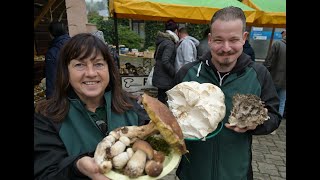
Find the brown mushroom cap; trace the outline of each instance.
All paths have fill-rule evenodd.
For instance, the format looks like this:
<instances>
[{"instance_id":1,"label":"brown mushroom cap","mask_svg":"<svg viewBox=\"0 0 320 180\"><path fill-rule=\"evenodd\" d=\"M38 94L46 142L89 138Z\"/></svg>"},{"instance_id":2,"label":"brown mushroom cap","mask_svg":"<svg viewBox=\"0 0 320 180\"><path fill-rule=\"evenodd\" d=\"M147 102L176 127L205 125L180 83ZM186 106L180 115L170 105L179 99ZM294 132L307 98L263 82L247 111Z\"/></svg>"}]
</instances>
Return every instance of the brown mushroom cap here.
<instances>
[{"instance_id":1,"label":"brown mushroom cap","mask_svg":"<svg viewBox=\"0 0 320 180\"><path fill-rule=\"evenodd\" d=\"M183 136L182 131L176 119L168 107L157 99L150 96L146 94L143 94L142 97L143 98L142 102L144 106L144 107L152 121L156 126L156 128L164 138L165 141L172 146L174 150L175 150L181 154L184 154L188 152L186 148L186 147Z\"/></svg>"},{"instance_id":2,"label":"brown mushroom cap","mask_svg":"<svg viewBox=\"0 0 320 180\"><path fill-rule=\"evenodd\" d=\"M138 150L138 149L144 152L147 156L147 157L149 160L153 158L154 153L153 149L149 143L143 140L137 139L134 144L133 143L132 149L134 152Z\"/></svg>"},{"instance_id":3,"label":"brown mushroom cap","mask_svg":"<svg viewBox=\"0 0 320 180\"><path fill-rule=\"evenodd\" d=\"M148 160L150 161L147 161L145 168L145 170L146 174L152 177L156 177L160 175L163 170L163 166L162 163L157 162L153 160Z\"/></svg>"},{"instance_id":4,"label":"brown mushroom cap","mask_svg":"<svg viewBox=\"0 0 320 180\"><path fill-rule=\"evenodd\" d=\"M160 163L163 163L165 159L165 154L163 152L154 150L153 160Z\"/></svg>"}]
</instances>

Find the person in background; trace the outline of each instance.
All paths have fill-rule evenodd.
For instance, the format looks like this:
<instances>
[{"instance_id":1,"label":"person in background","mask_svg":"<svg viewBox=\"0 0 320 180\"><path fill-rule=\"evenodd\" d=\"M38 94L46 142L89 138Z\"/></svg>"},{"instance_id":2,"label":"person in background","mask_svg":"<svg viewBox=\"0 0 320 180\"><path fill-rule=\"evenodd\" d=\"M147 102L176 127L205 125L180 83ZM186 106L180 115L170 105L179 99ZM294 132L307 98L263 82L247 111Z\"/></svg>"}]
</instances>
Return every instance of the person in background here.
<instances>
[{"instance_id":1,"label":"person in background","mask_svg":"<svg viewBox=\"0 0 320 180\"><path fill-rule=\"evenodd\" d=\"M178 25L172 20L168 20L165 25L165 32L158 32L157 35L156 40L155 63L152 81L152 85L158 88L158 92L157 96L158 100L165 104L166 104L167 98L166 91L172 88L173 86L175 74L175 68L176 48L176 43L178 43L179 39L177 35L178 31Z\"/></svg>"},{"instance_id":2,"label":"person in background","mask_svg":"<svg viewBox=\"0 0 320 180\"><path fill-rule=\"evenodd\" d=\"M210 33L210 29L209 27L204 31L202 40L200 40L200 42L197 48L197 54L198 58L200 57L207 52L211 50L210 49L208 43L208 34Z\"/></svg>"},{"instance_id":3,"label":"person in background","mask_svg":"<svg viewBox=\"0 0 320 180\"><path fill-rule=\"evenodd\" d=\"M178 35L180 39L178 43L177 51L176 55L175 66L175 70L177 73L179 69L184 65L190 62L192 62L196 60L197 58L197 46L199 45L199 41L195 38L189 35L186 28L184 27L183 27L178 30Z\"/></svg>"},{"instance_id":4,"label":"person in background","mask_svg":"<svg viewBox=\"0 0 320 180\"><path fill-rule=\"evenodd\" d=\"M45 56L45 66L46 86L46 98L52 97L51 96L54 89L54 83L56 76L56 72L58 61L59 52L61 48L68 39L70 38L68 34L66 26L61 22L56 21L52 21L49 25L48 29L50 34L51 38L53 38L47 52Z\"/></svg>"},{"instance_id":5,"label":"person in background","mask_svg":"<svg viewBox=\"0 0 320 180\"><path fill-rule=\"evenodd\" d=\"M107 44L107 43L104 38L104 33L103 32L99 30L96 30L90 33L94 35L97 37L105 43Z\"/></svg>"},{"instance_id":6,"label":"person in background","mask_svg":"<svg viewBox=\"0 0 320 180\"><path fill-rule=\"evenodd\" d=\"M283 117L284 113L285 106L286 100L286 30L281 31L282 39L273 43L271 49L268 54L265 60L264 64L270 72L271 75L280 100L279 112Z\"/></svg>"},{"instance_id":7,"label":"person in background","mask_svg":"<svg viewBox=\"0 0 320 180\"><path fill-rule=\"evenodd\" d=\"M90 33L81 33L72 37L61 50L57 68L57 79L54 84L56 88L53 90L52 98L38 102L35 109L34 120L34 176L36 180L46 179L67 180L82 180L86 179L103 180L109 180L106 176L100 173L98 166L93 159L94 153L98 143L111 131L118 127L136 125L143 125L149 123L149 118L146 112L137 102L136 98L122 90L120 83L120 75L116 67L106 44Z\"/></svg>"},{"instance_id":8,"label":"person in background","mask_svg":"<svg viewBox=\"0 0 320 180\"><path fill-rule=\"evenodd\" d=\"M248 55L250 56L252 61L255 61L255 54L254 50L250 44L248 38L249 40L249 33L246 40L245 39L245 44L243 46L243 52Z\"/></svg>"},{"instance_id":9,"label":"person in background","mask_svg":"<svg viewBox=\"0 0 320 180\"><path fill-rule=\"evenodd\" d=\"M282 118L278 112L279 100L269 72L264 65L252 61L250 57L243 52L243 46L248 33L245 31L246 27L246 18L244 13L240 8L231 6L218 10L212 17L208 43L211 51L207 52L197 61L188 64L182 67L176 75L175 80L175 85L185 81L195 81L201 83L211 83L219 87L223 92L225 96L226 114L222 121L224 128L214 137L205 141L198 142L192 141L186 141L186 145L189 153L183 156L176 172L180 180L194 180L198 179L205 180L242 180L253 179L253 174L251 165L252 157L252 135L265 135L270 133L279 127ZM269 119L262 124L250 126L243 128L236 126L230 126L228 120L231 111L233 107L232 102L232 98L236 93L243 94L252 94L258 96L263 101L268 112Z\"/></svg>"},{"instance_id":10,"label":"person in background","mask_svg":"<svg viewBox=\"0 0 320 180\"><path fill-rule=\"evenodd\" d=\"M119 55L116 50L116 48L109 45L108 46L108 42L105 41L104 37L104 33L102 31L98 30L94 31L90 33L94 35L97 37L105 43L109 48L111 54L114 60L118 70L120 68L120 64Z\"/></svg>"}]
</instances>

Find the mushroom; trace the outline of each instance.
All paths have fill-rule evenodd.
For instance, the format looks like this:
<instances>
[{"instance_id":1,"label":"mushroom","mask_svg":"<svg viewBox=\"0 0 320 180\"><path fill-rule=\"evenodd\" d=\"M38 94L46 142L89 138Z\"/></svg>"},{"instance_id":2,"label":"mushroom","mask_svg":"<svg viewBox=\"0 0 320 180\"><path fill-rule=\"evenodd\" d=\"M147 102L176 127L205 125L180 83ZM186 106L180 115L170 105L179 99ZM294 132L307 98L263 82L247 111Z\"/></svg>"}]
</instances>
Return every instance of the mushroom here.
<instances>
[{"instance_id":1,"label":"mushroom","mask_svg":"<svg viewBox=\"0 0 320 180\"><path fill-rule=\"evenodd\" d=\"M154 150L154 153L153 160L160 163L163 163L165 159L165 154L163 152Z\"/></svg>"},{"instance_id":2,"label":"mushroom","mask_svg":"<svg viewBox=\"0 0 320 180\"><path fill-rule=\"evenodd\" d=\"M126 126L115 129L114 131L121 136L127 136L131 140L131 144L138 139L144 139L152 135L159 133L163 136L165 141L177 152L180 154L184 154L188 152L185 144L183 136L182 131L176 119L168 107L157 99L150 96L146 94L142 94L142 102L151 120L147 125L141 126Z\"/></svg>"},{"instance_id":3,"label":"mushroom","mask_svg":"<svg viewBox=\"0 0 320 180\"><path fill-rule=\"evenodd\" d=\"M269 119L268 112L267 108L264 107L264 102L258 96L251 94L235 94L232 99L233 107L230 115L228 121L229 122L231 126L237 126L241 128L244 128L250 126L263 124L264 122L265 121Z\"/></svg>"},{"instance_id":4,"label":"mushroom","mask_svg":"<svg viewBox=\"0 0 320 180\"><path fill-rule=\"evenodd\" d=\"M100 172L105 173L106 173L112 169L112 165L111 161L108 160L107 155L107 149L110 149L111 145L112 147L112 142L109 141L107 137L105 137L97 146L94 155L94 159L97 164L98 164Z\"/></svg>"},{"instance_id":5,"label":"mushroom","mask_svg":"<svg viewBox=\"0 0 320 180\"><path fill-rule=\"evenodd\" d=\"M124 136L118 136L118 134L113 133L109 133L109 135L104 138L97 146L94 155L94 159L97 164L98 164L101 173L106 173L112 169L112 164L116 164L117 167L124 166L125 165L127 161L125 161L124 165L122 165L123 160L120 159L124 159L126 155L122 155L111 161L111 158L117 156L123 152L126 148L126 147L130 145L130 140L128 137ZM129 152L127 155L129 160L132 155L133 154ZM119 140L117 141L115 143L115 140Z\"/></svg>"},{"instance_id":6,"label":"mushroom","mask_svg":"<svg viewBox=\"0 0 320 180\"><path fill-rule=\"evenodd\" d=\"M117 141L110 147L110 151L109 152L107 148L107 156L108 158L112 158L112 157L116 156L121 153L127 148L125 147L130 145L130 140L129 138L125 136L121 136L118 141Z\"/></svg>"},{"instance_id":7,"label":"mushroom","mask_svg":"<svg viewBox=\"0 0 320 180\"><path fill-rule=\"evenodd\" d=\"M163 169L163 164L159 162L157 162L154 160L150 160L148 161L147 162L145 168L145 170L146 174L152 177L156 177L160 175Z\"/></svg>"},{"instance_id":8,"label":"mushroom","mask_svg":"<svg viewBox=\"0 0 320 180\"><path fill-rule=\"evenodd\" d=\"M124 170L124 174L130 177L131 178L135 178L142 175L145 168L145 166L147 159L150 160L153 158L153 149L149 143L143 140L136 140L132 147L134 153L128 162Z\"/></svg>"},{"instance_id":9,"label":"mushroom","mask_svg":"<svg viewBox=\"0 0 320 180\"><path fill-rule=\"evenodd\" d=\"M127 148L126 152L123 152L112 158L112 164L115 169L122 169L127 163L132 156L134 152L133 152L132 148Z\"/></svg>"}]
</instances>

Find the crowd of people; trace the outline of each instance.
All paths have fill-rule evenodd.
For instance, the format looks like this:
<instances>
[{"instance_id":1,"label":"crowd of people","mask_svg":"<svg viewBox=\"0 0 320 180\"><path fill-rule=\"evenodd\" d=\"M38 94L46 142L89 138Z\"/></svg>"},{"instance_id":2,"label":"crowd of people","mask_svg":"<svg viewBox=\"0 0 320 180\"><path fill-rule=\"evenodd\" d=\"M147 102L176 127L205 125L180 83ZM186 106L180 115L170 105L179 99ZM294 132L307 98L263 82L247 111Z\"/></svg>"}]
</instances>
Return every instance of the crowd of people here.
<instances>
[{"instance_id":1,"label":"crowd of people","mask_svg":"<svg viewBox=\"0 0 320 180\"><path fill-rule=\"evenodd\" d=\"M163 32L159 31L156 38L155 62L152 83L158 90L157 99L166 105L167 98L166 92L177 84L187 81L195 81L201 83L211 83L221 88L225 96L226 114L222 121L224 127L218 135L211 139L199 142L185 141L189 153L182 157L176 172L177 177L181 180L192 180L196 179L207 180L215 179L220 180L253 179L253 173L251 165L252 157L252 136L270 134L278 128L282 119L286 97L286 31L282 31L282 40L274 42L264 64L255 62L254 52L248 41L248 33L246 29L246 16L241 8L231 6L220 9L213 14L209 28L204 31L203 39L198 40L188 33L188 29L184 27L179 28L176 22L172 20L167 21ZM34 114L34 179L82 179L109 180L100 171L93 158L94 152L97 145L109 132L119 127L132 125L139 126L146 124L150 121L149 116L139 103L140 99L121 89L119 69L107 44L94 33L79 33L71 38L61 26L61 32L54 34L53 44L60 44L54 50L49 49L46 58L46 63L51 63L52 68L47 76L48 94L47 98L37 103ZM236 93L257 95L264 102L270 119L262 124L245 127L232 126L227 122L232 108L232 98ZM245 51L248 46L252 52Z\"/></svg>"}]
</instances>

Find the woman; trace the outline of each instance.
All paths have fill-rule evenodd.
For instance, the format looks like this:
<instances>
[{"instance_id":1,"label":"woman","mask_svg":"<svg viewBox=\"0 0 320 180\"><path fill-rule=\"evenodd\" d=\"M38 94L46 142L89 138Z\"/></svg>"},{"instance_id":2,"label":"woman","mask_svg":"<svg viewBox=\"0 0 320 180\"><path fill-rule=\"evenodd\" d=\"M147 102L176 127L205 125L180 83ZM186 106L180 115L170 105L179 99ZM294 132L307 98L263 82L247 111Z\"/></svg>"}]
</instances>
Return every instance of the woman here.
<instances>
[{"instance_id":1,"label":"woman","mask_svg":"<svg viewBox=\"0 0 320 180\"><path fill-rule=\"evenodd\" d=\"M166 91L172 88L175 75L175 70L174 66L176 54L176 44L179 40L179 37L177 36L178 30L178 25L172 20L168 20L165 25L165 32L158 32L156 39L155 63L154 71L152 81L153 86L157 87L158 91L157 97L159 101L165 104L167 103L167 96Z\"/></svg>"},{"instance_id":2,"label":"woman","mask_svg":"<svg viewBox=\"0 0 320 180\"><path fill-rule=\"evenodd\" d=\"M99 39L93 35L88 33L82 33L74 36L65 44L60 53L55 88L52 98L39 102L36 107L34 118L34 175L35 179L99 179L104 180L109 179L99 172L98 167L93 158L93 154L98 143L112 130L118 127L129 125L142 125L148 123L149 118L146 113L136 101L136 99L125 92L121 89L119 73L110 54L108 47Z\"/></svg>"}]
</instances>

